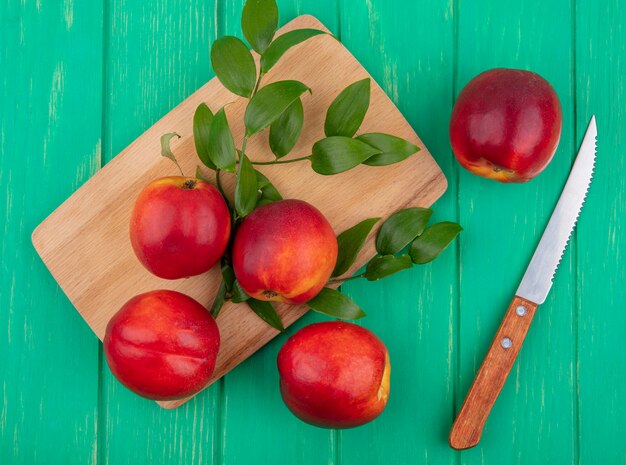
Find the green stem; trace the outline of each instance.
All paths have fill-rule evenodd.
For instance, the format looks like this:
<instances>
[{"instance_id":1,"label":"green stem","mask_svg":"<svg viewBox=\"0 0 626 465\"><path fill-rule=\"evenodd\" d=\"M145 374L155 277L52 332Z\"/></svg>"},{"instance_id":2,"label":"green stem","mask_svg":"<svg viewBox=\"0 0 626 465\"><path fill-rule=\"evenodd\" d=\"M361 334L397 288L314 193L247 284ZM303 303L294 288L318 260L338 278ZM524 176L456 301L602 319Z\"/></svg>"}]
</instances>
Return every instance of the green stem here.
<instances>
[{"instance_id":1,"label":"green stem","mask_svg":"<svg viewBox=\"0 0 626 465\"><path fill-rule=\"evenodd\" d=\"M284 160L277 160L265 162L250 162L254 165L269 165L284 164L297 162L306 160L310 159L310 156L304 156L306 157L301 157L292 159Z\"/></svg>"},{"instance_id":2,"label":"green stem","mask_svg":"<svg viewBox=\"0 0 626 465\"><path fill-rule=\"evenodd\" d=\"M174 162L178 168L181 174L181 176L185 177L185 175L182 169L177 161L178 160L174 160Z\"/></svg>"},{"instance_id":3,"label":"green stem","mask_svg":"<svg viewBox=\"0 0 626 465\"><path fill-rule=\"evenodd\" d=\"M220 169L216 169L215 174L216 172L216 181L217 187L220 192L222 195L222 196L226 198L221 181L220 175L221 171Z\"/></svg>"},{"instance_id":4,"label":"green stem","mask_svg":"<svg viewBox=\"0 0 626 465\"><path fill-rule=\"evenodd\" d=\"M256 81L255 86L249 98L250 100L256 94L260 85L261 80L263 76L263 73L259 72L259 75ZM243 138L242 144L241 153L244 154L246 149L248 137L247 130Z\"/></svg>"},{"instance_id":5,"label":"green stem","mask_svg":"<svg viewBox=\"0 0 626 465\"><path fill-rule=\"evenodd\" d=\"M352 276L351 277L343 278L332 279L327 282L327 284L333 284L342 283L346 281L352 280L365 277L365 272L361 274Z\"/></svg>"},{"instance_id":6,"label":"green stem","mask_svg":"<svg viewBox=\"0 0 626 465\"><path fill-rule=\"evenodd\" d=\"M241 153L245 155L246 146L247 146L248 137L247 132L244 136L242 143Z\"/></svg>"},{"instance_id":7,"label":"green stem","mask_svg":"<svg viewBox=\"0 0 626 465\"><path fill-rule=\"evenodd\" d=\"M251 97L256 94L260 85L261 80L264 75L262 72L260 72L257 80L253 91L251 95Z\"/></svg>"}]
</instances>

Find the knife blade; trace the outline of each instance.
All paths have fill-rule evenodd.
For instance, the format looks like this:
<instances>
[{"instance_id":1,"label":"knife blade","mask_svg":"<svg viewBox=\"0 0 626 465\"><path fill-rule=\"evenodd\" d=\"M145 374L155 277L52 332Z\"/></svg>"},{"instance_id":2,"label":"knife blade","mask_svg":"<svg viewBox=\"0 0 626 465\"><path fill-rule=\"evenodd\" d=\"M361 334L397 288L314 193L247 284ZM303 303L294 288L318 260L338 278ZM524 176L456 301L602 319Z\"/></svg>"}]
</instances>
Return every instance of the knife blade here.
<instances>
[{"instance_id":1,"label":"knife blade","mask_svg":"<svg viewBox=\"0 0 626 465\"><path fill-rule=\"evenodd\" d=\"M495 336L452 427L449 438L450 446L456 449L465 449L475 446L479 441L487 418L510 372L522 345L538 306L544 302L553 282L554 276L575 226L586 197L593 176L596 154L597 130L595 116L592 116L575 161L559 199L513 299Z\"/></svg>"},{"instance_id":2,"label":"knife blade","mask_svg":"<svg viewBox=\"0 0 626 465\"><path fill-rule=\"evenodd\" d=\"M538 304L543 304L552 285L554 275L573 231L584 202L592 177L595 163L597 131L595 117L592 117L587 129L573 167L558 202L519 286L516 295Z\"/></svg>"}]
</instances>

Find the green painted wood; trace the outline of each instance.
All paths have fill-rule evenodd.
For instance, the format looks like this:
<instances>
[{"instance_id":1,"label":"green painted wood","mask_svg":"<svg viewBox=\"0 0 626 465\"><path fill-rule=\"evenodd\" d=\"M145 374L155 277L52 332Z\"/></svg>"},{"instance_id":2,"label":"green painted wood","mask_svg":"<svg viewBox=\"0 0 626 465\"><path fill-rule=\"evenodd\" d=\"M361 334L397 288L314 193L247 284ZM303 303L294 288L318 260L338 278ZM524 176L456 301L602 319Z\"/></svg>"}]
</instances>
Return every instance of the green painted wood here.
<instances>
[{"instance_id":1,"label":"green painted wood","mask_svg":"<svg viewBox=\"0 0 626 465\"><path fill-rule=\"evenodd\" d=\"M380 282L349 282L342 289L363 306L368 315L361 323L376 333L387 344L391 362L391 393L387 409L377 421L361 428L341 432L340 456L342 464L419 463L454 463L454 452L447 446L446 437L453 413L455 366L455 330L457 315L457 260L455 247L451 247L436 262L406 271ZM456 220L456 166L448 145L447 124L452 105L454 52L453 33L454 22L452 5L439 2L406 3L402 9L392 2L374 0L342 7L341 24L342 40L381 85L415 129L444 171L449 181L448 191L434 206L435 212L434 220ZM416 22L420 24L438 24L437 28L416 27Z\"/></svg>"},{"instance_id":2,"label":"green painted wood","mask_svg":"<svg viewBox=\"0 0 626 465\"><path fill-rule=\"evenodd\" d=\"M624 20L626 16L626 2L615 1L603 3L601 14L595 1L578 0L576 10L576 130L577 142L582 139L589 118L593 113L597 116L599 138L595 177L582 213L577 233L578 259L577 279L578 341L578 360L580 436L580 463L588 465L602 463L613 464L626 463L626 385L624 381L626 361L622 344L626 320L624 309L626 302L626 268L623 261L626 248L626 189L624 152L626 144L626 35Z\"/></svg>"},{"instance_id":3,"label":"green painted wood","mask_svg":"<svg viewBox=\"0 0 626 465\"><path fill-rule=\"evenodd\" d=\"M323 464L416 463L444 464L625 463L624 355L619 345L626 322L623 309L626 302L623 229L626 189L624 181L626 40L623 22L626 6L621 0L606 1L600 15L597 2L586 0L545 2L526 0L515 3L486 0L438 2L331 0L280 0L281 25L298 14L313 13L335 32L385 89L423 139L449 178L449 191L435 206L437 220L458 219L465 229L459 242L433 264L419 267L379 283L351 282L343 287L370 314L361 323L378 334L389 347L392 365L390 406L377 421L361 428L339 432L311 427L294 418L279 399L276 355L287 336L303 325L325 318L310 314L207 391L176 411L166 411L124 389L109 373L96 340L36 256L28 238L36 225L102 165L211 76L208 49L217 34L238 33L242 1L106 0L91 2L25 0L0 3L0 120L0 300L0 464L130 463ZM446 128L454 96L478 71L497 66L528 68L539 72L555 86L565 110L561 147L545 173L526 185L502 185L478 178L459 168L450 152ZM518 362L488 422L479 447L458 454L446 446L448 430L552 210L591 113L597 114L601 140L596 176L574 240L565 255L548 301L540 308Z\"/></svg>"},{"instance_id":4,"label":"green painted wood","mask_svg":"<svg viewBox=\"0 0 626 465\"><path fill-rule=\"evenodd\" d=\"M30 242L31 233L38 223L96 171L100 163L102 31L102 2L31 2L0 2L0 219L0 390L0 463L9 465L44 463L64 464L96 462L98 407L98 341L60 290L36 254Z\"/></svg>"},{"instance_id":5,"label":"green painted wood","mask_svg":"<svg viewBox=\"0 0 626 465\"><path fill-rule=\"evenodd\" d=\"M222 462L227 465L250 464L287 465L313 463L334 463L336 440L336 432L310 426L300 421L289 412L282 402L278 388L279 380L276 362L278 351L288 336L306 324L326 319L310 313L288 330L285 335L280 335L264 348L227 375L223 381L222 427L225 440L222 445ZM333 32L337 32L337 0L309 1L301 2L279 2L280 25L284 24L299 14L315 12L317 17ZM222 16L220 34L229 34L242 37L240 20L243 1L231 1L226 3Z\"/></svg>"},{"instance_id":6,"label":"green painted wood","mask_svg":"<svg viewBox=\"0 0 626 465\"><path fill-rule=\"evenodd\" d=\"M106 69L104 140L103 148L105 161L109 160L178 103L211 78L209 64L209 42L216 37L215 3L199 1L181 3L173 0L107 0L105 57ZM138 397L128 391L115 380L105 363L102 372L103 398L101 414L102 427L99 463L140 465L162 463L206 464L218 461L220 440L219 405L220 385L216 385L175 411L166 411L153 402Z\"/></svg>"},{"instance_id":7,"label":"green painted wood","mask_svg":"<svg viewBox=\"0 0 626 465\"><path fill-rule=\"evenodd\" d=\"M573 112L572 10L570 1L542 2L500 2L481 0L470 3L460 2L458 17L457 92L478 72L495 67L509 67L530 69L544 76L555 88L560 98L564 117L561 141L555 157L543 174L524 185L506 185L479 178L463 170L459 179L459 210L461 223L466 229L461 242L460 323L459 407L513 295L557 200L570 168L574 153ZM551 294L539 309L518 360L489 418L481 441L477 447L461 454L461 463L575 463L577 459L575 332L575 265L570 247L562 260Z\"/></svg>"}]
</instances>

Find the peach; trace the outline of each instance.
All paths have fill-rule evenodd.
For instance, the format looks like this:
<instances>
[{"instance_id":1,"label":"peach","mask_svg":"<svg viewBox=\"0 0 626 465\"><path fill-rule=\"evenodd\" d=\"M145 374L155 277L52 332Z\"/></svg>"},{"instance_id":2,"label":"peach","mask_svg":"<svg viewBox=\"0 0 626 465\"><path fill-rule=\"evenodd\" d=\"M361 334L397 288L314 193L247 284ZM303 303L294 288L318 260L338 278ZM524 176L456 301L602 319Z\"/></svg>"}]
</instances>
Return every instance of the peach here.
<instances>
[{"instance_id":1,"label":"peach","mask_svg":"<svg viewBox=\"0 0 626 465\"><path fill-rule=\"evenodd\" d=\"M386 347L371 331L351 323L335 321L312 324L305 327L293 335L280 350L278 357L281 395L285 403L295 416L312 425L329 428L346 428L355 427L373 420L382 412L387 403L390 385L390 363Z\"/></svg>"},{"instance_id":2,"label":"peach","mask_svg":"<svg viewBox=\"0 0 626 465\"><path fill-rule=\"evenodd\" d=\"M156 400L170 400L184 398L195 394L207 385L213 372L220 344L219 330L213 317L203 306L192 298L178 292L167 290L156 290L133 297L118 311L108 323L103 343L106 359L113 374L122 384L140 396Z\"/></svg>"},{"instance_id":3,"label":"peach","mask_svg":"<svg viewBox=\"0 0 626 465\"><path fill-rule=\"evenodd\" d=\"M133 249L140 262L151 272L157 276L167 279L177 279L196 275L206 272L220 259L228 244L231 229L230 216L225 200L214 186L199 179L176 176L158 179L152 182L143 189L137 199L130 219L130 238Z\"/></svg>"},{"instance_id":4,"label":"peach","mask_svg":"<svg viewBox=\"0 0 626 465\"><path fill-rule=\"evenodd\" d=\"M291 303L303 303L317 295L327 282L335 266L338 250L337 240L332 228L324 216L312 205L300 200L283 200L261 206L246 217L236 232L232 250L232 259L234 271L238 282L246 293L255 299Z\"/></svg>"}]
</instances>

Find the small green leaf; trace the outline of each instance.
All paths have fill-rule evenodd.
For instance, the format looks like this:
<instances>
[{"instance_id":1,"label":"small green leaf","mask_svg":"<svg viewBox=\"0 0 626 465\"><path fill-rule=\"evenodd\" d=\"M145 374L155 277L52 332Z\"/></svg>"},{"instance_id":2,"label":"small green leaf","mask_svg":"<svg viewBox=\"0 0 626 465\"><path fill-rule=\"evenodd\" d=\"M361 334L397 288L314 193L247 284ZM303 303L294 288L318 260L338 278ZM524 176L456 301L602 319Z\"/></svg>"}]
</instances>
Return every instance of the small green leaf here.
<instances>
[{"instance_id":1,"label":"small green leaf","mask_svg":"<svg viewBox=\"0 0 626 465\"><path fill-rule=\"evenodd\" d=\"M325 122L324 129L326 136L342 136L351 137L356 133L362 122L369 106L370 98L370 79L366 78L352 84L347 87L337 96L328 109Z\"/></svg>"},{"instance_id":2,"label":"small green leaf","mask_svg":"<svg viewBox=\"0 0 626 465\"><path fill-rule=\"evenodd\" d=\"M236 210L240 217L245 217L255 208L257 201L257 178L256 173L251 163L244 153L240 155L239 168L237 172L234 200Z\"/></svg>"},{"instance_id":3,"label":"small green leaf","mask_svg":"<svg viewBox=\"0 0 626 465\"><path fill-rule=\"evenodd\" d=\"M402 270L410 268L412 265L411 257L407 254L399 256L391 255L377 256L370 260L367 265L364 277L370 281L378 280L384 278Z\"/></svg>"},{"instance_id":4,"label":"small green leaf","mask_svg":"<svg viewBox=\"0 0 626 465\"><path fill-rule=\"evenodd\" d=\"M261 73L266 74L290 48L301 43L314 36L322 34L327 34L323 31L312 29L297 29L281 35L275 39L263 53L260 60Z\"/></svg>"},{"instance_id":5,"label":"small green leaf","mask_svg":"<svg viewBox=\"0 0 626 465\"><path fill-rule=\"evenodd\" d=\"M202 163L211 169L215 170L216 167L210 158L208 145L209 145L210 130L212 121L214 116L210 109L205 103L201 103L197 108L194 115L193 126L194 141L197 154Z\"/></svg>"},{"instance_id":6,"label":"small green leaf","mask_svg":"<svg viewBox=\"0 0 626 465\"><path fill-rule=\"evenodd\" d=\"M225 301L226 286L223 280L218 289L218 291L211 307L210 312L213 317L216 319Z\"/></svg>"},{"instance_id":7,"label":"small green leaf","mask_svg":"<svg viewBox=\"0 0 626 465\"><path fill-rule=\"evenodd\" d=\"M409 249L410 256L414 263L419 264L425 264L435 259L456 237L462 229L457 223L449 222L443 222L434 224L426 229L418 238L413 241Z\"/></svg>"},{"instance_id":8,"label":"small green leaf","mask_svg":"<svg viewBox=\"0 0 626 465\"><path fill-rule=\"evenodd\" d=\"M338 247L338 258L332 276L339 276L345 273L354 262L359 251L360 251L373 227L381 218L370 218L363 221L343 232L337 237Z\"/></svg>"},{"instance_id":9,"label":"small green leaf","mask_svg":"<svg viewBox=\"0 0 626 465\"><path fill-rule=\"evenodd\" d=\"M268 178L258 171L256 171L257 179L257 185L259 196L257 203L257 206L261 206L275 201L282 200L282 197L273 184L269 180Z\"/></svg>"},{"instance_id":10,"label":"small green leaf","mask_svg":"<svg viewBox=\"0 0 626 465\"><path fill-rule=\"evenodd\" d=\"M171 139L175 137L179 139L182 137L178 134L173 132L171 133L167 133L162 135L160 139L161 145L161 155L171 160L175 163L178 164L176 159L170 147L170 143Z\"/></svg>"},{"instance_id":11,"label":"small green leaf","mask_svg":"<svg viewBox=\"0 0 626 465\"><path fill-rule=\"evenodd\" d=\"M210 183L210 181L204 175L201 171L200 167L198 165L196 168L195 176L196 178L208 183Z\"/></svg>"},{"instance_id":12,"label":"small green leaf","mask_svg":"<svg viewBox=\"0 0 626 465\"><path fill-rule=\"evenodd\" d=\"M232 289L232 302L236 303L240 303L248 300L250 297L243 289L239 283L239 282L235 280Z\"/></svg>"},{"instance_id":13,"label":"small green leaf","mask_svg":"<svg viewBox=\"0 0 626 465\"><path fill-rule=\"evenodd\" d=\"M222 257L220 262L221 264L221 271L222 277L226 287L226 292L231 292L235 280L235 276L233 268L229 265L224 257Z\"/></svg>"},{"instance_id":14,"label":"small green leaf","mask_svg":"<svg viewBox=\"0 0 626 465\"><path fill-rule=\"evenodd\" d=\"M354 320L366 316L365 312L352 300L347 296L334 288L323 288L319 294L306 303L315 311L335 318L347 320Z\"/></svg>"},{"instance_id":15,"label":"small green leaf","mask_svg":"<svg viewBox=\"0 0 626 465\"><path fill-rule=\"evenodd\" d=\"M279 316L271 302L266 301L262 301L251 298L249 298L246 302L249 307L262 319L271 326L280 331L285 331L281 321Z\"/></svg>"},{"instance_id":16,"label":"small green leaf","mask_svg":"<svg viewBox=\"0 0 626 465\"><path fill-rule=\"evenodd\" d=\"M212 121L208 146L210 158L217 168L229 172L234 172L236 163L236 152L233 138L224 109L222 107L215 115Z\"/></svg>"},{"instance_id":17,"label":"small green leaf","mask_svg":"<svg viewBox=\"0 0 626 465\"><path fill-rule=\"evenodd\" d=\"M415 207L401 210L390 216L382 225L377 235L376 244L377 251L382 255L388 255L397 253L412 241L416 237L422 233L427 224L429 219L432 214L432 210L424 208Z\"/></svg>"},{"instance_id":18,"label":"small green leaf","mask_svg":"<svg viewBox=\"0 0 626 465\"><path fill-rule=\"evenodd\" d=\"M161 145L161 155L169 159L174 162L174 163L178 168L182 176L184 176L183 172L176 158L171 150L170 146L170 142L173 137L176 137L180 139L181 136L174 132L172 133L163 134L160 139Z\"/></svg>"},{"instance_id":19,"label":"small green leaf","mask_svg":"<svg viewBox=\"0 0 626 465\"><path fill-rule=\"evenodd\" d=\"M242 17L242 29L244 36L254 50L260 54L264 52L271 42L275 34L278 22L278 9L275 0L247 0L243 8Z\"/></svg>"},{"instance_id":20,"label":"small green leaf","mask_svg":"<svg viewBox=\"0 0 626 465\"><path fill-rule=\"evenodd\" d=\"M305 92L310 89L302 82L291 80L273 82L260 89L251 99L245 111L244 120L245 125L248 135L252 135L262 130L270 125L297 99Z\"/></svg>"},{"instance_id":21,"label":"small green leaf","mask_svg":"<svg viewBox=\"0 0 626 465\"><path fill-rule=\"evenodd\" d=\"M380 151L358 140L353 139L349 137L337 136L333 136L320 140L313 145L311 158L313 170L320 174L327 175L337 174L350 169L360 164L372 156L380 153Z\"/></svg>"},{"instance_id":22,"label":"small green leaf","mask_svg":"<svg viewBox=\"0 0 626 465\"><path fill-rule=\"evenodd\" d=\"M270 147L276 158L280 158L288 154L293 148L297 142L302 130L304 118L303 106L301 101L298 97L270 126L269 143Z\"/></svg>"},{"instance_id":23,"label":"small green leaf","mask_svg":"<svg viewBox=\"0 0 626 465\"><path fill-rule=\"evenodd\" d=\"M244 97L249 97L253 90L256 82L256 66L253 58L247 46L238 38L231 36L225 36L216 40L213 44L211 50L211 61L213 69L221 83L229 90L235 94Z\"/></svg>"},{"instance_id":24,"label":"small green leaf","mask_svg":"<svg viewBox=\"0 0 626 465\"><path fill-rule=\"evenodd\" d=\"M402 161L420 150L419 147L399 137L381 133L370 133L358 136L357 139L362 141L380 150L383 153L373 156L363 163L370 166L384 166Z\"/></svg>"}]
</instances>

